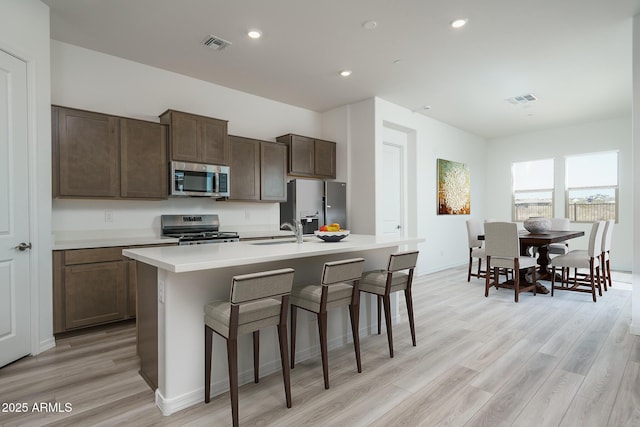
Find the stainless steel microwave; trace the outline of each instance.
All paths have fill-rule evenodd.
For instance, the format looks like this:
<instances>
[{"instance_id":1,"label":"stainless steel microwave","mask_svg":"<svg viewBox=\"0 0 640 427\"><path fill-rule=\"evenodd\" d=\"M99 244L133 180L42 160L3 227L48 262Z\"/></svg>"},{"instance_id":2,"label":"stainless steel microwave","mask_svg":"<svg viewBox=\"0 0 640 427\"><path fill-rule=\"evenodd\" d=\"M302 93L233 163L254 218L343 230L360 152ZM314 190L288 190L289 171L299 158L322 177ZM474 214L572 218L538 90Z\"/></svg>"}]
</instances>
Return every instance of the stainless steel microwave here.
<instances>
[{"instance_id":1,"label":"stainless steel microwave","mask_svg":"<svg viewBox=\"0 0 640 427\"><path fill-rule=\"evenodd\" d=\"M229 166L212 165L195 163L179 162L173 161L170 165L170 187L172 196L189 196L212 197L216 198L229 197L230 193Z\"/></svg>"}]
</instances>

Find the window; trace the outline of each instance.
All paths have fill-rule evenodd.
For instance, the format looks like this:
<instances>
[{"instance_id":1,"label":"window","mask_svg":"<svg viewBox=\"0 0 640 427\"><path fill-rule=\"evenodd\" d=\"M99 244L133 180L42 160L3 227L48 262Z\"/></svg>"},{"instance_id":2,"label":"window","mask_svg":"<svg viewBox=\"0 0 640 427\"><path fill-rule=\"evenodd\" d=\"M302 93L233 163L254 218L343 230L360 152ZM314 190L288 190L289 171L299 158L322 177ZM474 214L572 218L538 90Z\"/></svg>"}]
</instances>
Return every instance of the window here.
<instances>
[{"instance_id":1,"label":"window","mask_svg":"<svg viewBox=\"0 0 640 427\"><path fill-rule=\"evenodd\" d=\"M513 202L513 221L522 221L532 216L540 216L549 218L553 217L554 171L554 159L521 162L512 163Z\"/></svg>"},{"instance_id":2,"label":"window","mask_svg":"<svg viewBox=\"0 0 640 427\"><path fill-rule=\"evenodd\" d=\"M591 222L599 220L617 220L618 202L618 152L602 152L566 157L566 185L567 217L576 222Z\"/></svg>"}]
</instances>

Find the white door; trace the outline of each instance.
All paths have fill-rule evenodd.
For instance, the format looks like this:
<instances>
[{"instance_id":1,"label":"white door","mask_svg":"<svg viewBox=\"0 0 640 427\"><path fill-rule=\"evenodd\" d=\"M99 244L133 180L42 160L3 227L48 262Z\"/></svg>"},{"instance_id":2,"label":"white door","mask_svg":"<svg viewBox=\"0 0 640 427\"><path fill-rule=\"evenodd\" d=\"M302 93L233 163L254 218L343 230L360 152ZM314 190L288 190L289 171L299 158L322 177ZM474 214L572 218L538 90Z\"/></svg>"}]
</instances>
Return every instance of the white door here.
<instances>
[{"instance_id":1,"label":"white door","mask_svg":"<svg viewBox=\"0 0 640 427\"><path fill-rule=\"evenodd\" d=\"M383 142L383 163L384 177L382 187L384 198L384 205L382 211L382 230L384 235L404 235L404 195L405 191L404 178L403 159L404 155L403 146L388 142Z\"/></svg>"},{"instance_id":2,"label":"white door","mask_svg":"<svg viewBox=\"0 0 640 427\"><path fill-rule=\"evenodd\" d=\"M26 63L5 52L0 50L0 367L30 353L30 267L28 202L29 190L28 173L27 126L27 78Z\"/></svg>"}]
</instances>

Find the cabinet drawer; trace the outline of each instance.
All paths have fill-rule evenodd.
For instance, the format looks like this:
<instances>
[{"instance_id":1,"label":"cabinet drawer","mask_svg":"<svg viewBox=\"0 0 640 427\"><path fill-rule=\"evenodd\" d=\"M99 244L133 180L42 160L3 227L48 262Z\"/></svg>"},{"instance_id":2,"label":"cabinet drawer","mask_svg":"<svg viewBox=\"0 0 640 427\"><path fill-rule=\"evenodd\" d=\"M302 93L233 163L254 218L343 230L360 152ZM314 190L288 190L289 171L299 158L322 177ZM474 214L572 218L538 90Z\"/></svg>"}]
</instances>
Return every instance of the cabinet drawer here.
<instances>
[{"instance_id":1,"label":"cabinet drawer","mask_svg":"<svg viewBox=\"0 0 640 427\"><path fill-rule=\"evenodd\" d=\"M122 251L126 247L110 247L108 248L97 248L87 249L67 250L65 251L64 264L66 265L83 264L99 262L120 261L123 259Z\"/></svg>"}]
</instances>

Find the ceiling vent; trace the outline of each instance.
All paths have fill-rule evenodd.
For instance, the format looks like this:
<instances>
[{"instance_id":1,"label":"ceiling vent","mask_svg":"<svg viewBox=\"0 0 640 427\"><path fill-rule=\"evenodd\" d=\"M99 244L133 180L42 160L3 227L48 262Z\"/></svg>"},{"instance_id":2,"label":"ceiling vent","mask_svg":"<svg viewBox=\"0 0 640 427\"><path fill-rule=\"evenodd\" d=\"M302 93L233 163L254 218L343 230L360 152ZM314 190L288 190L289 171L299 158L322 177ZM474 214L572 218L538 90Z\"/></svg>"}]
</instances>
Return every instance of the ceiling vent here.
<instances>
[{"instance_id":1,"label":"ceiling vent","mask_svg":"<svg viewBox=\"0 0 640 427\"><path fill-rule=\"evenodd\" d=\"M530 93L528 94L522 95L510 98L507 98L506 101L513 105L520 105L525 104L536 101L538 99L537 98L534 94Z\"/></svg>"},{"instance_id":2,"label":"ceiling vent","mask_svg":"<svg viewBox=\"0 0 640 427\"><path fill-rule=\"evenodd\" d=\"M213 35L209 35L203 42L204 45L215 50L221 50L228 46L232 44L232 43L219 37Z\"/></svg>"}]
</instances>

